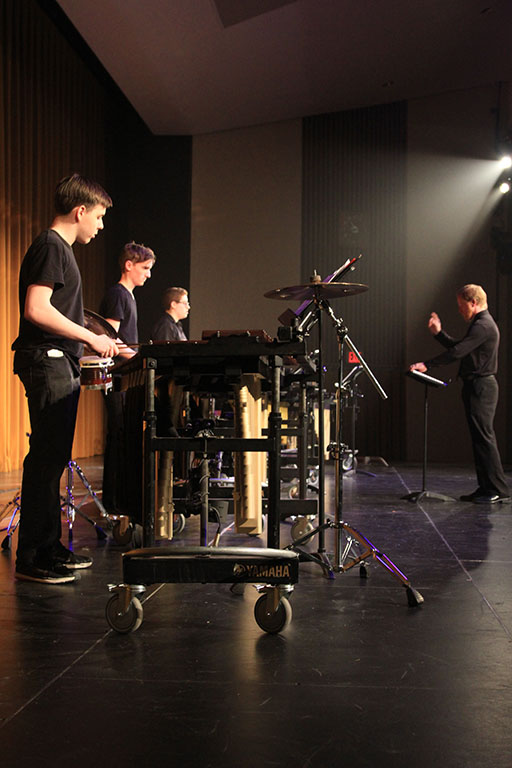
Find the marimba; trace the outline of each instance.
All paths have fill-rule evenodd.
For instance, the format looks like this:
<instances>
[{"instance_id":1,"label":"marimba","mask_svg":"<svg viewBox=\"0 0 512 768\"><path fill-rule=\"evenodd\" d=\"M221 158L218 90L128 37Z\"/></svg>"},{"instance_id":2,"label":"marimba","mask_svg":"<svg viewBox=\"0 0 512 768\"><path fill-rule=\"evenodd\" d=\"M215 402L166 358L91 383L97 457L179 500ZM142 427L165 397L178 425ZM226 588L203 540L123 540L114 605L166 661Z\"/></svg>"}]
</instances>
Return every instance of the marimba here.
<instances>
[{"instance_id":1,"label":"marimba","mask_svg":"<svg viewBox=\"0 0 512 768\"><path fill-rule=\"evenodd\" d=\"M272 633L281 631L291 621L291 608L286 596L298 580L298 554L280 549L279 525L281 420L280 407L280 378L284 360L306 358L305 342L298 340L286 341L270 340L262 335L224 335L220 332L200 341L151 343L139 345L139 354L120 365L116 372L122 376L122 388L144 387L144 425L142 443L143 485L142 507L143 547L122 554L123 582L109 587L113 594L107 605L107 619L112 628L120 632L134 631L142 621L142 606L137 596L151 583L197 582L206 583L220 581L237 585L250 582L262 585L263 596L256 603L255 618L261 628ZM202 456L220 451L261 452L268 454L268 494L267 549L207 547L208 504L202 505L200 547L189 548L155 547L155 454L159 451L191 451ZM157 436L155 402L155 383L158 376L168 376L177 384L199 392L228 392L249 378L271 393L271 410L265 437L221 437L207 434L195 437Z\"/></svg>"}]
</instances>

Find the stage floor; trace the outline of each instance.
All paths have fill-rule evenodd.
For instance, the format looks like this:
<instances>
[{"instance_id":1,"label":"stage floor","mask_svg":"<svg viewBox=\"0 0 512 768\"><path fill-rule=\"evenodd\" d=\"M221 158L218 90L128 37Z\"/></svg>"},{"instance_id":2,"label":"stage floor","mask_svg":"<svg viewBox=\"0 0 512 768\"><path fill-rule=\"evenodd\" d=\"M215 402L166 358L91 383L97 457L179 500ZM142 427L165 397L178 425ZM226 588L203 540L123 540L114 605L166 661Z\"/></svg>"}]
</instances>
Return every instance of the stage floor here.
<instances>
[{"instance_id":1,"label":"stage floor","mask_svg":"<svg viewBox=\"0 0 512 768\"><path fill-rule=\"evenodd\" d=\"M91 555L95 564L73 584L50 586L13 580L14 551L0 551L0 760L4 768L40 765L140 765L215 768L336 768L342 765L429 768L509 768L512 764L512 504L486 506L426 499L416 504L402 497L422 487L422 466L385 466L374 464L344 476L343 519L364 534L407 575L426 602L419 608L409 608L404 587L379 564L370 560L369 578L362 580L357 567L328 580L316 564L301 563L299 582L291 598L294 619L287 629L277 636L261 632L252 615L257 592L250 584L241 596L218 584L167 584L150 586L143 597L144 621L137 631L123 636L109 629L105 617L109 583L119 583L122 549L110 538L98 540L92 527L78 517L74 526L74 550ZM475 489L471 467L430 466L427 489L457 497ZM220 540L222 546L266 547L265 533L260 537L236 536L228 526ZM171 546L199 544L199 520L193 516ZM101 483L101 458L78 461L96 490ZM17 490L19 474L0 477L0 501L7 502ZM332 517L332 468L328 467L326 512ZM290 543L291 521L281 523L281 546ZM334 550L333 531L326 533L327 552ZM307 547L314 552L319 547L316 537Z\"/></svg>"}]
</instances>

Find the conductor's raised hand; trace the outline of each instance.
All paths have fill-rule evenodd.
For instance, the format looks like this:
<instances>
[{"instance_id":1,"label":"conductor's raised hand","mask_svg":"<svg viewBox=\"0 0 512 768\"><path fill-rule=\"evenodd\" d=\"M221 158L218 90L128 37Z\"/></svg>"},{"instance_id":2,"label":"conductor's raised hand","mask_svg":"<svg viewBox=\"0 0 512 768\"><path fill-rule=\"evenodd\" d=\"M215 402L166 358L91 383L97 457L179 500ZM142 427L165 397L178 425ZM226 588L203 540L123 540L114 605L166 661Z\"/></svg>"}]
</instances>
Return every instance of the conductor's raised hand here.
<instances>
[{"instance_id":1,"label":"conductor's raised hand","mask_svg":"<svg viewBox=\"0 0 512 768\"><path fill-rule=\"evenodd\" d=\"M418 371L422 373L426 373L427 369L427 366L422 362L418 362L409 366L409 371Z\"/></svg>"},{"instance_id":2,"label":"conductor's raised hand","mask_svg":"<svg viewBox=\"0 0 512 768\"><path fill-rule=\"evenodd\" d=\"M432 312L429 319L428 324L428 328L432 335L436 335L442 330L442 325L439 317L436 312Z\"/></svg>"}]
</instances>

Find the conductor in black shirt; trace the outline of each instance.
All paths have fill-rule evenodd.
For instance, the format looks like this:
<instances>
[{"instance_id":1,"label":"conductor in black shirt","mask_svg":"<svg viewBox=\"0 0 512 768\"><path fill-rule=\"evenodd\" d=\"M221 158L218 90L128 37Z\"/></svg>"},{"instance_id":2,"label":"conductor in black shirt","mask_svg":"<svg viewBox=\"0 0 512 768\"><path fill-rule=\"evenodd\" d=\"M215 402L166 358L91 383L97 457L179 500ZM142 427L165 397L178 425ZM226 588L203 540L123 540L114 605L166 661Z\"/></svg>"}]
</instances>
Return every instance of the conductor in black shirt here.
<instances>
[{"instance_id":1,"label":"conductor in black shirt","mask_svg":"<svg viewBox=\"0 0 512 768\"><path fill-rule=\"evenodd\" d=\"M429 360L411 365L410 370L424 371L460 360L459 376L462 380L462 398L472 443L478 487L473 493L459 497L463 501L469 501L480 504L490 504L510 500L509 491L498 448L494 427L494 420L498 399L498 384L496 378L500 336L498 326L489 312L486 293L480 285L468 284L457 291L457 301L460 314L469 325L466 335L459 341L444 332L438 315L433 311L427 326L436 339L445 347L446 351Z\"/></svg>"}]
</instances>

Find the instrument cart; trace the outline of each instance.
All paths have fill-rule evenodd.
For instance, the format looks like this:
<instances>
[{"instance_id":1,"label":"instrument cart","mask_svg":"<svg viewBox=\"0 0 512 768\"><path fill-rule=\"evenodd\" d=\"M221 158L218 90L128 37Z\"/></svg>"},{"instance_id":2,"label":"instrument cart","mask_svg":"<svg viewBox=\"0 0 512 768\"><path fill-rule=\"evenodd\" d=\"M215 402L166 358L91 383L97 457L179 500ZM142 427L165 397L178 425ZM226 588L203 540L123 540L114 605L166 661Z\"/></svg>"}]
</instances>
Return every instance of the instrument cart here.
<instances>
[{"instance_id":1,"label":"instrument cart","mask_svg":"<svg viewBox=\"0 0 512 768\"><path fill-rule=\"evenodd\" d=\"M152 583L228 583L236 591L248 582L258 584L262 595L255 604L255 620L265 632L276 633L284 629L291 622L291 607L287 597L298 580L299 554L280 549L280 454L281 446L280 381L283 358L306 356L304 341L269 341L256 336L226 336L218 334L205 341L170 342L141 345L137 356L122 364L123 387L143 386L145 399L142 461L143 465L143 495L142 499L143 547L122 554L122 583L108 586L112 594L106 606L107 621L115 631L124 633L136 630L142 622L143 608L138 596ZM217 451L264 452L268 454L268 508L266 549L236 547L220 548L207 546L208 506L207 462L203 461L206 482L200 514L200 545L196 547L155 547L156 469L155 453L159 451L191 451L204 457ZM207 435L195 437L159 437L156 430L155 383L157 376L165 375L195 391L213 391L214 385L228 391L246 373L258 375L271 392L271 405L267 434L260 438L220 437Z\"/></svg>"}]
</instances>

